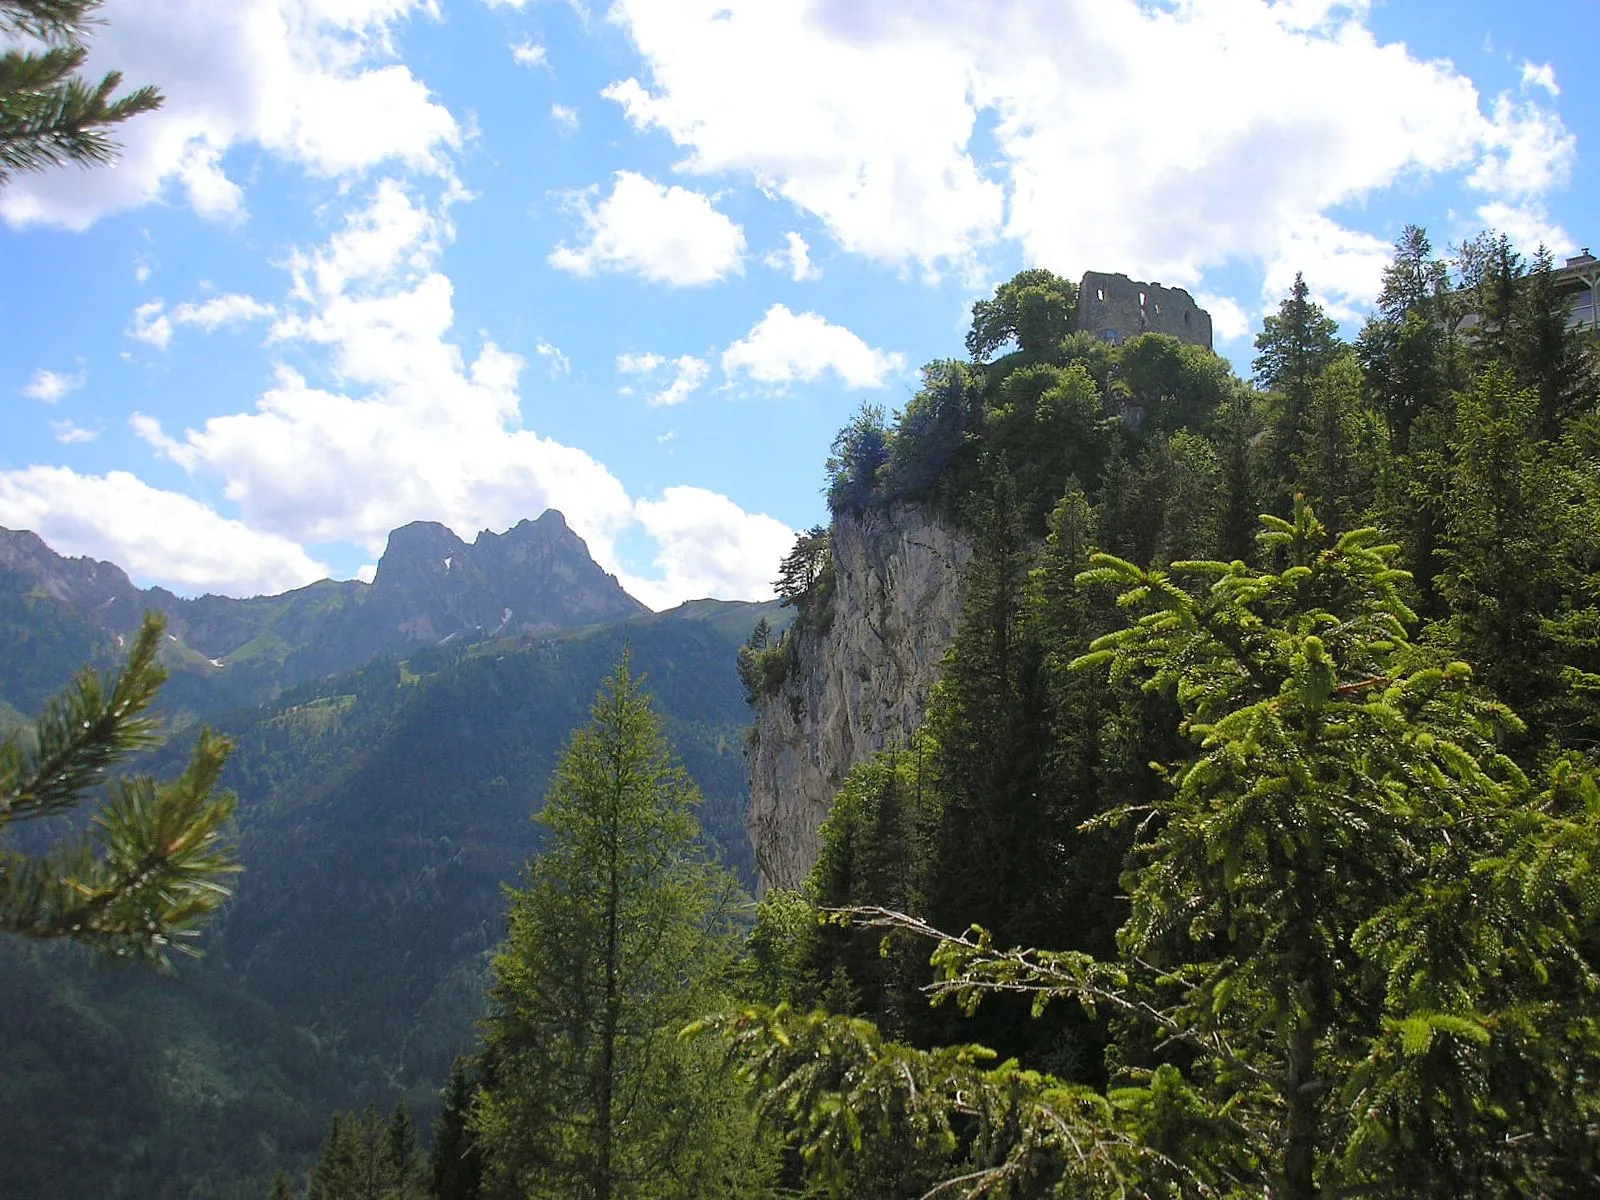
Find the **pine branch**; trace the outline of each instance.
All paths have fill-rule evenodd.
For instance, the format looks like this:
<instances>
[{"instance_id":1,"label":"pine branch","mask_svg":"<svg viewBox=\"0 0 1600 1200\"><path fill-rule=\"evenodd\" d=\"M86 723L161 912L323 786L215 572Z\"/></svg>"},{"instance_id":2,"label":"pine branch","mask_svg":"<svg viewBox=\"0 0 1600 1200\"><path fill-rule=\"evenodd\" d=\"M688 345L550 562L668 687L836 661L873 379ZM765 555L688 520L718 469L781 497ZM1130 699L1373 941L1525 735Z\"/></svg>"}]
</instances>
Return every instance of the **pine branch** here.
<instances>
[{"instance_id":1,"label":"pine branch","mask_svg":"<svg viewBox=\"0 0 1600 1200\"><path fill-rule=\"evenodd\" d=\"M144 714L168 674L155 660L166 622L160 614L148 613L121 672L115 679L85 669L65 692L50 701L35 726L31 747L26 747L20 733L11 733L0 745L0 831L15 817L42 817L75 805L83 792L101 781L109 768L121 759L158 744L158 721Z\"/></svg>"},{"instance_id":2,"label":"pine branch","mask_svg":"<svg viewBox=\"0 0 1600 1200\"><path fill-rule=\"evenodd\" d=\"M84 42L95 20L90 16L100 0L7 0L0 8L0 35L24 39L25 46L0 53L0 187L14 172L39 170L67 164L94 165L112 162L119 148L107 129L136 115L159 108L164 98L154 86L143 86L119 97L114 95L122 81L121 72L111 71L94 84L77 76L89 57ZM43 49L35 49L26 42L43 43Z\"/></svg>"},{"instance_id":3,"label":"pine branch","mask_svg":"<svg viewBox=\"0 0 1600 1200\"><path fill-rule=\"evenodd\" d=\"M75 838L36 858L0 850L0 931L36 939L70 938L115 956L163 962L169 949L195 954L185 943L230 895L225 879L240 869L224 834L236 800L216 787L232 744L204 730L182 777L160 785L146 775L112 780L108 799L94 818L95 836ZM155 660L165 626L160 615L148 613L123 670L114 680L85 670L71 688L50 703L37 724L32 749L13 734L0 748L0 830L12 816L37 817L71 808L123 757L157 743L157 722L144 714L166 674Z\"/></svg>"}]
</instances>

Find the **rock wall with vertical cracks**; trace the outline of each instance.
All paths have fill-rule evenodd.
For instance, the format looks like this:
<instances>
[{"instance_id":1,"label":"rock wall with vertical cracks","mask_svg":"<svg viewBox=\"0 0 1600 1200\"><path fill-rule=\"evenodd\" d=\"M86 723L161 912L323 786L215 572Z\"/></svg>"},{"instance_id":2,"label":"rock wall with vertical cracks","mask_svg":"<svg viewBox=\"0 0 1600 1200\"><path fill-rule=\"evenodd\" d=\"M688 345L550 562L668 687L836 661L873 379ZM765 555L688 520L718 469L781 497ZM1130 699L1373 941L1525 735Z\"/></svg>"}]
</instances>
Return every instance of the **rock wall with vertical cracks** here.
<instances>
[{"instance_id":1,"label":"rock wall with vertical cracks","mask_svg":"<svg viewBox=\"0 0 1600 1200\"><path fill-rule=\"evenodd\" d=\"M758 705L749 754L751 804L748 824L759 868L761 889L799 887L820 853L820 826L849 769L886 746L904 743L919 723L960 617L960 576L972 550L965 536L919 504L898 504L835 517L831 543L836 582L828 620L794 631L794 658L779 690Z\"/></svg>"}]
</instances>

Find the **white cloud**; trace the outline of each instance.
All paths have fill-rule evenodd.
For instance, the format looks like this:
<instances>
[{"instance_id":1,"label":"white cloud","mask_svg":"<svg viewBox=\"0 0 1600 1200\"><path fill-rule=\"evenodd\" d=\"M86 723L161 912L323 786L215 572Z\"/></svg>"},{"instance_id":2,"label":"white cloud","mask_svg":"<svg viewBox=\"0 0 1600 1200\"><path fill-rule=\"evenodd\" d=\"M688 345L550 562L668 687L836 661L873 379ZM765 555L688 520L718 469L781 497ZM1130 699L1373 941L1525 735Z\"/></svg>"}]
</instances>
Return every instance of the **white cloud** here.
<instances>
[{"instance_id":1,"label":"white cloud","mask_svg":"<svg viewBox=\"0 0 1600 1200\"><path fill-rule=\"evenodd\" d=\"M663 356L652 353L637 354L631 353L623 353L617 357L617 369L623 373L648 375L658 369L666 361Z\"/></svg>"},{"instance_id":2,"label":"white cloud","mask_svg":"<svg viewBox=\"0 0 1600 1200\"><path fill-rule=\"evenodd\" d=\"M633 520L632 503L621 483L592 457L522 427L519 385L525 363L487 341L469 359L453 341L453 286L436 265L451 232L446 210L461 197L451 182L440 184L432 201L383 180L325 243L289 254L290 295L273 328L272 339L301 349L323 347L334 386L318 386L299 371L279 365L273 384L248 411L213 415L194 428L169 431L148 415L134 418L134 431L161 455L198 477L216 478L244 526L297 543L352 542L376 554L390 529L416 519L438 520L469 536L482 528L505 528L548 507L560 508L603 564L614 565L613 538Z\"/></svg>"},{"instance_id":3,"label":"white cloud","mask_svg":"<svg viewBox=\"0 0 1600 1200\"><path fill-rule=\"evenodd\" d=\"M1303 273L1314 298L1338 321L1352 321L1380 293L1382 273L1391 259L1392 245L1380 238L1349 229L1323 216L1312 216L1284 230L1268 260L1263 285L1263 300L1273 307L1292 290L1295 273Z\"/></svg>"},{"instance_id":4,"label":"white cloud","mask_svg":"<svg viewBox=\"0 0 1600 1200\"><path fill-rule=\"evenodd\" d=\"M236 293L226 293L196 304L191 302L178 305L171 312L172 323L195 326L208 333L222 327L236 327L252 321L276 316L276 308L250 296Z\"/></svg>"},{"instance_id":5,"label":"white cloud","mask_svg":"<svg viewBox=\"0 0 1600 1200\"><path fill-rule=\"evenodd\" d=\"M770 252L762 261L771 268L789 271L792 281L801 282L821 278L821 270L811 263L808 244L800 234L790 231L785 234L786 245L783 250Z\"/></svg>"},{"instance_id":6,"label":"white cloud","mask_svg":"<svg viewBox=\"0 0 1600 1200\"><path fill-rule=\"evenodd\" d=\"M277 310L271 305L244 294L226 293L201 302L184 302L167 311L163 299L157 298L135 307L128 335L162 350L168 349L177 325L195 326L208 334L224 327L236 328L252 321L277 316Z\"/></svg>"},{"instance_id":7,"label":"white cloud","mask_svg":"<svg viewBox=\"0 0 1600 1200\"><path fill-rule=\"evenodd\" d=\"M541 338L536 343L536 353L547 363L551 378L570 375L571 371L571 363L567 355L553 345Z\"/></svg>"},{"instance_id":8,"label":"white cloud","mask_svg":"<svg viewBox=\"0 0 1600 1200\"><path fill-rule=\"evenodd\" d=\"M1548 63L1536 65L1530 61L1524 61L1521 70L1521 88L1525 92L1537 86L1553 97L1559 96L1561 89L1557 83L1553 66Z\"/></svg>"},{"instance_id":9,"label":"white cloud","mask_svg":"<svg viewBox=\"0 0 1600 1200\"><path fill-rule=\"evenodd\" d=\"M552 119L567 132L577 131L580 122L578 112L575 108L553 102L550 111Z\"/></svg>"},{"instance_id":10,"label":"white cloud","mask_svg":"<svg viewBox=\"0 0 1600 1200\"><path fill-rule=\"evenodd\" d=\"M1542 204L1531 202L1519 205L1496 201L1478 207L1476 214L1484 227L1504 233L1523 254L1530 255L1543 245L1559 261L1561 257L1573 253L1579 246L1565 229L1551 218Z\"/></svg>"},{"instance_id":11,"label":"white cloud","mask_svg":"<svg viewBox=\"0 0 1600 1200\"><path fill-rule=\"evenodd\" d=\"M519 65L530 67L545 65L547 60L547 52L545 46L526 38L511 48L514 61Z\"/></svg>"},{"instance_id":12,"label":"white cloud","mask_svg":"<svg viewBox=\"0 0 1600 1200\"><path fill-rule=\"evenodd\" d=\"M1238 302L1229 297L1218 294L1200 293L1194 298L1212 317L1213 329L1217 342L1227 342L1248 339L1254 331L1252 321Z\"/></svg>"},{"instance_id":13,"label":"white cloud","mask_svg":"<svg viewBox=\"0 0 1600 1200\"><path fill-rule=\"evenodd\" d=\"M768 600L781 558L792 547L796 533L771 516L747 513L726 496L696 487L668 487L660 500L641 499L634 507L638 520L661 547L653 563L660 577L653 579L624 574L620 577L625 589L655 609L665 608L691 598L714 596L724 599Z\"/></svg>"},{"instance_id":14,"label":"white cloud","mask_svg":"<svg viewBox=\"0 0 1600 1200\"><path fill-rule=\"evenodd\" d=\"M93 441L98 437L101 431L97 429L90 429L79 426L70 419L49 422L57 442L64 444L78 444Z\"/></svg>"},{"instance_id":15,"label":"white cloud","mask_svg":"<svg viewBox=\"0 0 1600 1200\"><path fill-rule=\"evenodd\" d=\"M1577 156L1576 138L1567 131L1557 115L1532 102L1516 103L1504 94L1493 103L1493 122L1483 139L1487 152L1468 179L1470 185L1499 199L1516 200L1541 195L1568 182Z\"/></svg>"},{"instance_id":16,"label":"white cloud","mask_svg":"<svg viewBox=\"0 0 1600 1200\"><path fill-rule=\"evenodd\" d=\"M28 383L20 389L23 395L48 404L55 404L69 392L83 388L87 381L86 371L82 370L69 374L64 374L40 367L34 371Z\"/></svg>"},{"instance_id":17,"label":"white cloud","mask_svg":"<svg viewBox=\"0 0 1600 1200\"><path fill-rule=\"evenodd\" d=\"M1571 138L1555 113L1534 103L1488 102L1452 63L1419 59L1402 43L1380 44L1369 25L1368 3L1332 0L1191 0L1171 5L1125 0L998 0L982 5L899 0L618 0L610 12L644 56L644 71L605 89L637 128L662 132L682 149L681 171L747 178L819 219L844 249L896 265L969 267L999 241L1008 240L1031 262L1072 274L1087 268L1121 270L1148 279L1194 285L1210 267L1237 259L1277 267L1309 235L1331 252L1337 276L1323 285L1348 307L1367 294L1361 237L1329 214L1403 182L1433 175L1471 176L1492 203L1558 186L1570 171Z\"/></svg>"},{"instance_id":18,"label":"white cloud","mask_svg":"<svg viewBox=\"0 0 1600 1200\"><path fill-rule=\"evenodd\" d=\"M115 170L59 171L17 177L0 195L0 216L13 225L40 223L80 229L113 212L151 203L177 189L196 212L210 218L237 218L243 214L244 191L228 174L230 150L253 145L319 176L345 176L397 161L417 170L442 170L445 151L459 143L462 134L454 118L395 56L395 33L413 16L438 17L434 0L241 0L197 5L190 0L106 0L91 45L88 74L119 69L130 86L152 80L167 98L160 111L142 115L117 130L125 149Z\"/></svg>"},{"instance_id":19,"label":"white cloud","mask_svg":"<svg viewBox=\"0 0 1600 1200\"><path fill-rule=\"evenodd\" d=\"M133 314L133 323L128 331L128 335L164 351L170 343L172 334L172 323L164 311L164 301L157 298L136 307Z\"/></svg>"},{"instance_id":20,"label":"white cloud","mask_svg":"<svg viewBox=\"0 0 1600 1200\"><path fill-rule=\"evenodd\" d=\"M594 188L571 199L583 222L582 240L576 248L560 245L547 257L552 266L586 276L599 272L633 273L648 281L680 286L704 285L741 271L746 238L739 226L715 208L710 197L678 186L665 187L633 171L616 172L612 194L594 205Z\"/></svg>"},{"instance_id":21,"label":"white cloud","mask_svg":"<svg viewBox=\"0 0 1600 1200\"><path fill-rule=\"evenodd\" d=\"M152 272L150 262L142 256L135 259L135 266L134 270L136 282L143 284L147 282Z\"/></svg>"},{"instance_id":22,"label":"white cloud","mask_svg":"<svg viewBox=\"0 0 1600 1200\"><path fill-rule=\"evenodd\" d=\"M61 554L90 556L116 562L142 581L159 582L188 593L219 588L238 594L278 592L326 577L329 571L293 541L220 516L204 504L181 494L154 488L125 471L114 471L102 476L82 475L63 467L36 466L0 473L0 525L34 530Z\"/></svg>"},{"instance_id":23,"label":"white cloud","mask_svg":"<svg viewBox=\"0 0 1600 1200\"><path fill-rule=\"evenodd\" d=\"M646 403L654 407L675 405L683 402L710 378L711 366L709 362L691 355L683 355L671 360L654 353L624 353L617 357L617 369L622 373L636 375L651 379L653 384L662 384L646 396ZM664 375L663 368L672 368L672 378L663 384ZM634 388L619 389L619 394L633 395Z\"/></svg>"},{"instance_id":24,"label":"white cloud","mask_svg":"<svg viewBox=\"0 0 1600 1200\"><path fill-rule=\"evenodd\" d=\"M795 382L814 382L831 369L847 387L884 388L890 376L905 371L906 361L902 354L873 348L845 326L831 324L814 311L796 314L780 303L772 305L746 336L730 345L721 355L721 367L730 377L741 371L755 382L780 386Z\"/></svg>"}]
</instances>

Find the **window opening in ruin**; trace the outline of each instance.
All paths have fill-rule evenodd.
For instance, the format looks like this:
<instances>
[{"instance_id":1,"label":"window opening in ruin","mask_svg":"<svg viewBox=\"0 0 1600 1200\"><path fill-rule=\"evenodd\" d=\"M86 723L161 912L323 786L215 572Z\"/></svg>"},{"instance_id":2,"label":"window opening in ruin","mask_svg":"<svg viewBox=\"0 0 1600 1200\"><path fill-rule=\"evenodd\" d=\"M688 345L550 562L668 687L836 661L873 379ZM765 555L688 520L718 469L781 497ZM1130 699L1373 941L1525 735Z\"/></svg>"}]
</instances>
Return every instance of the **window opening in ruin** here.
<instances>
[{"instance_id":1,"label":"window opening in ruin","mask_svg":"<svg viewBox=\"0 0 1600 1200\"><path fill-rule=\"evenodd\" d=\"M1141 307L1145 307L1147 300L1147 296L1145 292L1141 291L1139 294L1139 303Z\"/></svg>"},{"instance_id":2,"label":"window opening in ruin","mask_svg":"<svg viewBox=\"0 0 1600 1200\"><path fill-rule=\"evenodd\" d=\"M1100 302L1104 302L1105 297L1103 288L1097 289L1097 300Z\"/></svg>"},{"instance_id":3,"label":"window opening in ruin","mask_svg":"<svg viewBox=\"0 0 1600 1200\"><path fill-rule=\"evenodd\" d=\"M1183 321L1186 328L1190 325L1190 313L1186 310L1183 315Z\"/></svg>"}]
</instances>

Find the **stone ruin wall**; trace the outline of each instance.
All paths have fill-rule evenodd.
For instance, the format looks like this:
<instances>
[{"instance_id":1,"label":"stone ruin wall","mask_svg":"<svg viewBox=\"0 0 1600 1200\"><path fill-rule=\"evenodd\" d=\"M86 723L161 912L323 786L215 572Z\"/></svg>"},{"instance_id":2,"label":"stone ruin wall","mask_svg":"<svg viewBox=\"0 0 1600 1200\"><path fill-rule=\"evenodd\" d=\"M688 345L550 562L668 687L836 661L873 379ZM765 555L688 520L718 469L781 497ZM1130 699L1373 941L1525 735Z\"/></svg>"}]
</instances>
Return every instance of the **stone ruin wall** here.
<instances>
[{"instance_id":1,"label":"stone ruin wall","mask_svg":"<svg viewBox=\"0 0 1600 1200\"><path fill-rule=\"evenodd\" d=\"M1210 313L1198 306L1187 290L1131 280L1127 275L1087 272L1081 280L1077 309L1077 328L1117 344L1143 333L1153 332L1171 335L1186 343L1213 349L1213 333Z\"/></svg>"}]
</instances>

